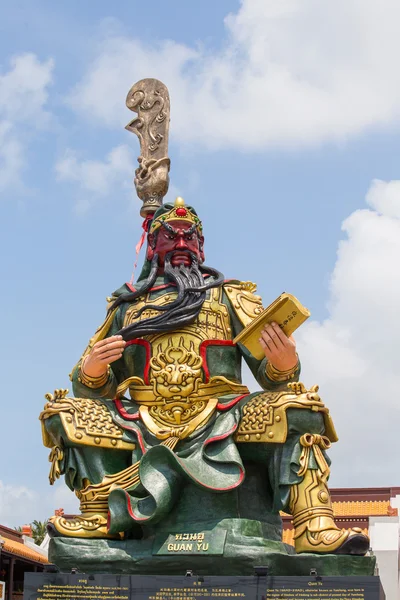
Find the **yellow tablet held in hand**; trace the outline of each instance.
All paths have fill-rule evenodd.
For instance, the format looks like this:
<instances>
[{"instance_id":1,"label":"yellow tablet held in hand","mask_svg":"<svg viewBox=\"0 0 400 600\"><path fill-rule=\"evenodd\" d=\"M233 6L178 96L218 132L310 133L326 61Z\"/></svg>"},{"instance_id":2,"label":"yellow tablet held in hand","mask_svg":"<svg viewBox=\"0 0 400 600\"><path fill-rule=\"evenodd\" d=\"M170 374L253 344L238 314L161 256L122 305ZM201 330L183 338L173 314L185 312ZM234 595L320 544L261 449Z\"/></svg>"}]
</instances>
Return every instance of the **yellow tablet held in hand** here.
<instances>
[{"instance_id":1,"label":"yellow tablet held in hand","mask_svg":"<svg viewBox=\"0 0 400 600\"><path fill-rule=\"evenodd\" d=\"M246 327L241 332L233 341L241 344L246 347L255 358L260 359L264 358L264 352L259 342L260 334L265 325L276 322L288 337L310 316L310 312L307 308L303 306L297 298L291 294L283 293Z\"/></svg>"}]
</instances>

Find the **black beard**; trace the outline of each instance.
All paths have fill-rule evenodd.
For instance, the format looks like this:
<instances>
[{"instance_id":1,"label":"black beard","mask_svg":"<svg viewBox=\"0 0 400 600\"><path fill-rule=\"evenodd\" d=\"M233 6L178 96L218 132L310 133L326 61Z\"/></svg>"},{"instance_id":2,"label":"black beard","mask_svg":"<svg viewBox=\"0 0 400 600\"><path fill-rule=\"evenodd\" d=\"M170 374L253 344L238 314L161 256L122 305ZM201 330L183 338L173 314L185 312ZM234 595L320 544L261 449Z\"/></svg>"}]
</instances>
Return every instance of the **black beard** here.
<instances>
[{"instance_id":1,"label":"black beard","mask_svg":"<svg viewBox=\"0 0 400 600\"><path fill-rule=\"evenodd\" d=\"M194 322L200 312L208 290L222 285L224 280L223 274L216 270L203 265L199 265L198 258L194 253L189 252L191 259L191 266L180 265L174 268L170 262L174 251L167 254L165 258L164 271L165 276L175 284L177 289L177 298L169 304L163 306L153 305L146 305L139 310L136 316L139 317L142 312L149 309L159 311L159 315L132 324L118 331L116 335L121 335L126 342L136 338L158 333L176 330ZM110 308L111 311L123 302L132 302L149 291L156 280L158 267L158 255L155 254L152 261L150 273L139 291L121 295ZM211 275L213 279L205 284L203 274Z\"/></svg>"}]
</instances>

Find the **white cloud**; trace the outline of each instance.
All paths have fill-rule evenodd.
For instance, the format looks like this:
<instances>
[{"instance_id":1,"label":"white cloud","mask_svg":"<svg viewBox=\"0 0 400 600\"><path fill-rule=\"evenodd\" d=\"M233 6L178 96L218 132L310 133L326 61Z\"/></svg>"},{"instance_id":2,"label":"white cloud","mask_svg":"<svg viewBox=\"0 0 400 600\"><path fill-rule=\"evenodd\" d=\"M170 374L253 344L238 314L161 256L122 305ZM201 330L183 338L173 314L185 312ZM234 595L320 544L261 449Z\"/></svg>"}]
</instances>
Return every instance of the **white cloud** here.
<instances>
[{"instance_id":1,"label":"white cloud","mask_svg":"<svg viewBox=\"0 0 400 600\"><path fill-rule=\"evenodd\" d=\"M23 147L22 143L13 131L13 127L11 123L5 120L0 121L0 192L14 184L18 184L19 176L24 166Z\"/></svg>"},{"instance_id":2,"label":"white cloud","mask_svg":"<svg viewBox=\"0 0 400 600\"><path fill-rule=\"evenodd\" d=\"M400 294L399 262L400 256L400 181L383 182L375 180L367 193L367 201L371 209L357 210L344 221L343 228L348 238L339 243L337 261L331 277L329 309L329 318L323 322L309 322L296 333L303 366L302 380L308 384L319 383L321 396L331 410L340 439L333 449L333 485L362 486L397 485L400 459L400 445L398 431L400 416L399 392L400 388L399 354L400 324L399 312Z\"/></svg>"},{"instance_id":3,"label":"white cloud","mask_svg":"<svg viewBox=\"0 0 400 600\"><path fill-rule=\"evenodd\" d=\"M59 482L53 487L46 486L41 490L34 490L23 486L8 484L0 480L0 524L13 528L17 526L30 523L35 519L41 521L45 520L54 514L56 508L64 508L65 514L74 514L79 513L79 503L74 493L66 487L63 480Z\"/></svg>"},{"instance_id":4,"label":"white cloud","mask_svg":"<svg viewBox=\"0 0 400 600\"><path fill-rule=\"evenodd\" d=\"M79 197L76 206L77 211L81 213L86 212L98 198L105 197L111 193L117 186L133 191L133 178L135 167L131 151L127 145L121 145L112 149L104 161L96 160L80 160L74 151L67 149L64 156L56 163L55 168L58 180L73 182L80 186Z\"/></svg>"},{"instance_id":5,"label":"white cloud","mask_svg":"<svg viewBox=\"0 0 400 600\"><path fill-rule=\"evenodd\" d=\"M114 31L98 45L96 58L89 66L82 80L70 94L69 103L75 109L85 114L95 123L99 118L102 123L113 127L125 124L131 117L124 105L124 99L131 85L142 77L155 77L165 81L171 92L173 125L172 133L180 142L199 143L212 148L230 147L233 143L244 149L260 149L272 146L299 146L341 140L370 128L399 122L400 113L400 73L397 67L400 44L397 25L400 19L400 5L397 0L338 0L332 3L315 0L243 0L239 11L225 18L226 38L222 50L214 51L204 46L195 48L168 41L147 45L139 40L115 35Z\"/></svg>"},{"instance_id":6,"label":"white cloud","mask_svg":"<svg viewBox=\"0 0 400 600\"><path fill-rule=\"evenodd\" d=\"M400 218L400 181L396 180L394 181L386 182L379 180L374 180L367 195L366 200L369 205L380 213L390 217L395 217Z\"/></svg>"},{"instance_id":7,"label":"white cloud","mask_svg":"<svg viewBox=\"0 0 400 600\"><path fill-rule=\"evenodd\" d=\"M16 486L5 484L0 479L0 523L7 526L12 527L25 524L27 508L35 498L35 493L24 486Z\"/></svg>"},{"instance_id":8,"label":"white cloud","mask_svg":"<svg viewBox=\"0 0 400 600\"><path fill-rule=\"evenodd\" d=\"M13 57L10 62L10 70L4 74L0 76L0 115L24 126L37 126L48 120L49 114L44 109L48 96L48 88L52 80L53 61L40 62L34 54L28 53Z\"/></svg>"},{"instance_id":9,"label":"white cloud","mask_svg":"<svg viewBox=\"0 0 400 600\"><path fill-rule=\"evenodd\" d=\"M65 514L79 514L79 502L75 494L65 485L64 478L62 478L56 485L52 492L51 496L52 506L49 506L48 514L54 514L56 509L63 508Z\"/></svg>"},{"instance_id":10,"label":"white cloud","mask_svg":"<svg viewBox=\"0 0 400 600\"><path fill-rule=\"evenodd\" d=\"M0 75L0 193L12 186L16 188L21 187L21 174L25 166L27 158L27 149L31 141L33 131L42 128L48 127L52 116L44 109L48 98L48 87L51 82L53 65L53 61L40 62L34 54L25 54L14 57L10 62L10 69L5 73Z\"/></svg>"}]
</instances>

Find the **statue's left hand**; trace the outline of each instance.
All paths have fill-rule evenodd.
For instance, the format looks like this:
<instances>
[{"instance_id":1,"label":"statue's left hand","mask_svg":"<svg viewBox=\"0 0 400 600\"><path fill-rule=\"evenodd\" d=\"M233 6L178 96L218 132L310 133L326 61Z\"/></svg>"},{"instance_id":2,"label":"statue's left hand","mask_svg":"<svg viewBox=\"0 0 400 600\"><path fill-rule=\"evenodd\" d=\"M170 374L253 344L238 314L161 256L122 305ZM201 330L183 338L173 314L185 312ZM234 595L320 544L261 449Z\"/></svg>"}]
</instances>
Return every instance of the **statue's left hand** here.
<instances>
[{"instance_id":1,"label":"statue's left hand","mask_svg":"<svg viewBox=\"0 0 400 600\"><path fill-rule=\"evenodd\" d=\"M297 366L298 358L296 351L296 344L293 336L287 337L276 322L271 323L273 324L266 325L262 331L259 341L264 351L265 356L275 369L282 371L287 371Z\"/></svg>"}]
</instances>

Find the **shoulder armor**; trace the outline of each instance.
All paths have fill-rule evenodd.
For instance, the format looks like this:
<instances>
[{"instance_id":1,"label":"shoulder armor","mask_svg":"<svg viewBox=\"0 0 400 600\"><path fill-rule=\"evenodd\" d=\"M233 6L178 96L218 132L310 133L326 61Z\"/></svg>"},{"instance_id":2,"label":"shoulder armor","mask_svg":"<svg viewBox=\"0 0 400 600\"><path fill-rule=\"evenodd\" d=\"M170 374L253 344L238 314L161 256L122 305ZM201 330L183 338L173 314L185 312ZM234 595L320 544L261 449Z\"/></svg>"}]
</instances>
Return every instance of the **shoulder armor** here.
<instances>
[{"instance_id":1,"label":"shoulder armor","mask_svg":"<svg viewBox=\"0 0 400 600\"><path fill-rule=\"evenodd\" d=\"M253 293L257 288L256 284L249 281L245 282L236 281L224 283L224 290L229 299L233 309L243 326L247 326L249 324L261 313L263 309L261 297Z\"/></svg>"},{"instance_id":2,"label":"shoulder armor","mask_svg":"<svg viewBox=\"0 0 400 600\"><path fill-rule=\"evenodd\" d=\"M112 295L107 297L106 298L106 310L108 311L111 307L117 298L117 296Z\"/></svg>"}]
</instances>

